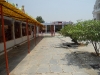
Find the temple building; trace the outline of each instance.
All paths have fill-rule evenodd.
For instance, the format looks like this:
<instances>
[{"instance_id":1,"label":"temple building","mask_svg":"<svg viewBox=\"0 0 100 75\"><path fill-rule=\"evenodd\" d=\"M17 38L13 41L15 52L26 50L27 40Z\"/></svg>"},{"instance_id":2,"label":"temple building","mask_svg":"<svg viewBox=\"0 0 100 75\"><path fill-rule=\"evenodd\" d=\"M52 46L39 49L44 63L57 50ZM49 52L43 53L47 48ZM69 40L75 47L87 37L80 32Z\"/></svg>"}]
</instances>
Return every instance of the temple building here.
<instances>
[{"instance_id":1,"label":"temple building","mask_svg":"<svg viewBox=\"0 0 100 75\"><path fill-rule=\"evenodd\" d=\"M100 0L96 0L94 7L94 9L92 13L93 13L93 18L97 20L100 20Z\"/></svg>"}]
</instances>

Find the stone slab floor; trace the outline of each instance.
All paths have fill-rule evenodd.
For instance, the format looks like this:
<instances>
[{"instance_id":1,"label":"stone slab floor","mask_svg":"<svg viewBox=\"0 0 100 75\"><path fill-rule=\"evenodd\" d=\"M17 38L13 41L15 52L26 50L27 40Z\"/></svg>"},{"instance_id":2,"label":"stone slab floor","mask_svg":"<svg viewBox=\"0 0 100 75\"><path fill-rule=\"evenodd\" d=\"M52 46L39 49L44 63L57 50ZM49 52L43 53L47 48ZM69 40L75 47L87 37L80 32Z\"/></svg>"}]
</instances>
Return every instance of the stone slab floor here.
<instances>
[{"instance_id":1,"label":"stone slab floor","mask_svg":"<svg viewBox=\"0 0 100 75\"><path fill-rule=\"evenodd\" d=\"M34 40L31 41L31 51L28 55L27 52L27 43L19 47L12 50L11 49L11 53L8 53L9 59L9 63L10 75L98 75L98 73L89 66L87 65L79 59L74 55L68 56L72 53L72 49L68 49L67 47L61 47L61 43L62 43L61 39L58 38L61 36L57 35L54 37L50 37L50 35L46 36L45 35L43 39L39 38L40 39L42 40L35 46L34 45ZM3 55L1 55L0 60L1 64L0 62L0 73L1 73L0 75L6 75L5 66L5 65L4 61L1 60L4 60ZM76 64L77 62L77 66Z\"/></svg>"}]
</instances>

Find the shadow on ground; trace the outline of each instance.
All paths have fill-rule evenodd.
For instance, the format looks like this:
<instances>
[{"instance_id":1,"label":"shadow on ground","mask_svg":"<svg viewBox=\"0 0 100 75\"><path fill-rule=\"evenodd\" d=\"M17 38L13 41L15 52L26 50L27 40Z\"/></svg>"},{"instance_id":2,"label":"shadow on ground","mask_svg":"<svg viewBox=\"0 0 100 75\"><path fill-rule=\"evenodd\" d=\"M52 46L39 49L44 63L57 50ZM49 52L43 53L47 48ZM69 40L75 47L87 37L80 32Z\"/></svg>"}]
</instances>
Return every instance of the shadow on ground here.
<instances>
[{"instance_id":1,"label":"shadow on ground","mask_svg":"<svg viewBox=\"0 0 100 75\"><path fill-rule=\"evenodd\" d=\"M25 58L28 53L28 45L29 44L25 43L24 44L17 47L13 49L8 52L8 61L9 65L8 63L9 67L9 72L11 72L21 61ZM6 70L5 63L5 59L4 54L0 56L0 75L6 75ZM30 53L34 48L43 38L42 35L41 37L37 37L37 38L30 41ZM36 43L35 41L36 39Z\"/></svg>"},{"instance_id":2,"label":"shadow on ground","mask_svg":"<svg viewBox=\"0 0 100 75\"><path fill-rule=\"evenodd\" d=\"M93 69L97 71L99 75L100 75L99 72L100 74L100 57L95 55L95 53L84 52L80 51L75 51L77 52L66 53L64 58L60 60L66 61L67 63L67 65L71 65L75 67L78 67L80 69L85 69L83 68L88 69Z\"/></svg>"},{"instance_id":3,"label":"shadow on ground","mask_svg":"<svg viewBox=\"0 0 100 75\"><path fill-rule=\"evenodd\" d=\"M60 48L73 49L79 49L77 48L81 46L74 43L66 42L67 43L62 43L58 45L55 46L55 48Z\"/></svg>"}]
</instances>

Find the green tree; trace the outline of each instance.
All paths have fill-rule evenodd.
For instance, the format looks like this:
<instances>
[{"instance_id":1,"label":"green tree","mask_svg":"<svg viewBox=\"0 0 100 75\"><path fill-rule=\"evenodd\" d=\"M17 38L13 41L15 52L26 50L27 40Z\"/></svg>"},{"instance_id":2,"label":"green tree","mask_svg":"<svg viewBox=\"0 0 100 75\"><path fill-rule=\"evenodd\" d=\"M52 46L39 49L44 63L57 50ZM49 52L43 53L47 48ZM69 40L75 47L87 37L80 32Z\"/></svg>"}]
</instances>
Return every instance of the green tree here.
<instances>
[{"instance_id":1,"label":"green tree","mask_svg":"<svg viewBox=\"0 0 100 75\"><path fill-rule=\"evenodd\" d=\"M63 29L61 29L60 33L65 36L69 36L72 40L75 40L73 41L77 43L77 41L90 41L92 44L97 55L99 55L100 47L100 21L92 20L87 20L85 21L81 21L77 22L74 26L72 25L65 26Z\"/></svg>"},{"instance_id":2,"label":"green tree","mask_svg":"<svg viewBox=\"0 0 100 75\"><path fill-rule=\"evenodd\" d=\"M38 22L43 23L45 22L42 18L41 16L37 16L36 19Z\"/></svg>"}]
</instances>

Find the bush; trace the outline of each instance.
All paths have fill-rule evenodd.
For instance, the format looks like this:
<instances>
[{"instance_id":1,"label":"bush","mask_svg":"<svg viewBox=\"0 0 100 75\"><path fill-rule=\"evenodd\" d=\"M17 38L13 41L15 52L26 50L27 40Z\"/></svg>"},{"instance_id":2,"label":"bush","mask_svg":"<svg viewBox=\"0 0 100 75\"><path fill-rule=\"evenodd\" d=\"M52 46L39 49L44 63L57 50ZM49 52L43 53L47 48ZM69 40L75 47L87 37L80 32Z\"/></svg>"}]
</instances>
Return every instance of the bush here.
<instances>
[{"instance_id":1,"label":"bush","mask_svg":"<svg viewBox=\"0 0 100 75\"><path fill-rule=\"evenodd\" d=\"M73 40L74 40L75 43L79 43L76 41L88 41L92 42L92 44L94 48L97 55L99 55L99 48L96 47L99 46L100 38L100 21L92 20L87 20L85 21L80 21L78 22L74 25L67 25L62 29L61 29L60 33L64 36L68 36Z\"/></svg>"}]
</instances>

